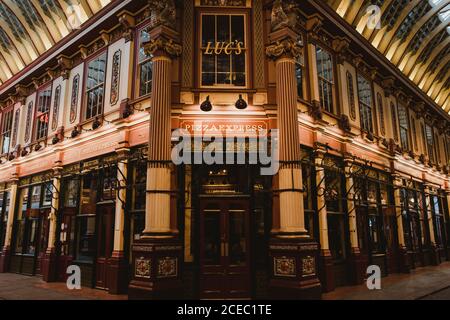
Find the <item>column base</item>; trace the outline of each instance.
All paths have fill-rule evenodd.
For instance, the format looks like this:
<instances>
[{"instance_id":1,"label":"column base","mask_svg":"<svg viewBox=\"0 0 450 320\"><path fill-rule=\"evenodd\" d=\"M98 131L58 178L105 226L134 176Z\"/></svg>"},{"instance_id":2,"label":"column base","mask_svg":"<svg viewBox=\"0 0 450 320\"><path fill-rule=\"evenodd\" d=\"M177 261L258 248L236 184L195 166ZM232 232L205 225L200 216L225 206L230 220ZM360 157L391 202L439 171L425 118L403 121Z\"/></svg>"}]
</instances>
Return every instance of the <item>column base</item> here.
<instances>
[{"instance_id":1,"label":"column base","mask_svg":"<svg viewBox=\"0 0 450 320\"><path fill-rule=\"evenodd\" d=\"M322 292L328 292L335 290L335 275L333 259L329 250L322 250L320 255L319 264L319 269L320 281L322 285Z\"/></svg>"},{"instance_id":2,"label":"column base","mask_svg":"<svg viewBox=\"0 0 450 320\"><path fill-rule=\"evenodd\" d=\"M350 280L352 284L357 285L361 284L364 282L366 271L364 267L365 263L363 258L359 250L359 248L353 248L352 247L351 252L349 259L349 270Z\"/></svg>"},{"instance_id":3,"label":"column base","mask_svg":"<svg viewBox=\"0 0 450 320\"><path fill-rule=\"evenodd\" d=\"M124 256L124 252L118 252L114 251L110 259L108 259L108 272L109 294L123 294L127 292L128 286L129 275L128 274L128 264Z\"/></svg>"},{"instance_id":4,"label":"column base","mask_svg":"<svg viewBox=\"0 0 450 320\"><path fill-rule=\"evenodd\" d=\"M289 300L308 300L321 299L322 288L318 275L319 251L319 245L315 242L308 238L271 238L269 248L269 254L271 262L271 266L269 286L269 294L271 299L280 300L278 299Z\"/></svg>"},{"instance_id":5,"label":"column base","mask_svg":"<svg viewBox=\"0 0 450 320\"><path fill-rule=\"evenodd\" d=\"M5 247L1 253L0 256L0 273L5 273L9 271L9 267L11 252L9 247Z\"/></svg>"},{"instance_id":6,"label":"column base","mask_svg":"<svg viewBox=\"0 0 450 320\"><path fill-rule=\"evenodd\" d=\"M53 282L57 281L56 262L56 256L54 250L49 250L51 251L47 251L42 259L42 272L43 280L46 282Z\"/></svg>"},{"instance_id":7,"label":"column base","mask_svg":"<svg viewBox=\"0 0 450 320\"><path fill-rule=\"evenodd\" d=\"M133 246L132 251L132 258L131 281L128 288L128 298L134 300L170 300L182 298L182 276L181 267L183 263L183 248L181 243L178 239L172 238L146 238L137 241Z\"/></svg>"},{"instance_id":8,"label":"column base","mask_svg":"<svg viewBox=\"0 0 450 320\"><path fill-rule=\"evenodd\" d=\"M430 250L431 264L434 266L436 266L440 264L440 255L437 248L433 243L431 246L430 244Z\"/></svg>"},{"instance_id":9,"label":"column base","mask_svg":"<svg viewBox=\"0 0 450 320\"><path fill-rule=\"evenodd\" d=\"M399 250L399 271L403 273L410 273L411 269L411 261L408 253L406 248L405 247L401 247Z\"/></svg>"}]
</instances>

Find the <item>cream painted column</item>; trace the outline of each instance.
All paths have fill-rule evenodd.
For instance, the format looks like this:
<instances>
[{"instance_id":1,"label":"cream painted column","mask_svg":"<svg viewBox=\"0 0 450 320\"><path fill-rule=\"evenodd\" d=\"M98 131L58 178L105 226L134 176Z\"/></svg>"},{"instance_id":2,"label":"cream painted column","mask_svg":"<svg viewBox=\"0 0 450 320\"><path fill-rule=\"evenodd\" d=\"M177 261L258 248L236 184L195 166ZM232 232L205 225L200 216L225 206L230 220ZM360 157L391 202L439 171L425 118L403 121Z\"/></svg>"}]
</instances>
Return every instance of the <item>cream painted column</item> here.
<instances>
[{"instance_id":1,"label":"cream painted column","mask_svg":"<svg viewBox=\"0 0 450 320\"><path fill-rule=\"evenodd\" d=\"M328 234L327 215L327 211L325 195L326 186L325 177L325 170L322 164L323 164L324 153L319 150L315 159L316 180L317 192L317 203L319 223L319 232L320 242L322 254L327 253L329 254L329 241Z\"/></svg>"},{"instance_id":2,"label":"cream painted column","mask_svg":"<svg viewBox=\"0 0 450 320\"><path fill-rule=\"evenodd\" d=\"M114 240L113 255L119 258L123 257L125 240L124 234L125 222L125 208L127 197L127 188L128 166L128 161L127 157L129 153L129 149L124 148L115 151L118 155L117 176L118 192L117 190L115 205L115 212L114 235Z\"/></svg>"},{"instance_id":3,"label":"cream painted column","mask_svg":"<svg viewBox=\"0 0 450 320\"><path fill-rule=\"evenodd\" d=\"M302 235L307 236L307 230L305 229L304 214L302 174L300 160L301 160L298 121L297 98L295 68L295 58L302 53L297 40L299 36L290 29L282 29L271 34L271 39L275 44L268 46L266 52L269 57L275 60L276 72L276 91L278 111L277 118L278 122L279 138L278 142L279 152L280 168L278 173L279 185L280 221L279 235L295 236Z\"/></svg>"},{"instance_id":4,"label":"cream painted column","mask_svg":"<svg viewBox=\"0 0 450 320\"><path fill-rule=\"evenodd\" d=\"M346 192L347 203L349 223L350 242L353 253L359 253L359 249L357 229L356 208L354 198L355 200L355 189L353 176L352 169L353 159L347 157L344 160L345 164Z\"/></svg>"},{"instance_id":5,"label":"cream painted column","mask_svg":"<svg viewBox=\"0 0 450 320\"><path fill-rule=\"evenodd\" d=\"M397 233L399 246L402 248L406 248L406 244L404 235L403 218L401 194L402 181L400 177L396 176L394 176L394 195L395 207L395 211L397 226Z\"/></svg>"},{"instance_id":6,"label":"cream painted column","mask_svg":"<svg viewBox=\"0 0 450 320\"><path fill-rule=\"evenodd\" d=\"M150 38L152 39L145 47L146 53L152 56L153 69L152 76L152 98L150 112L150 124L147 181L146 212L145 225L145 229L143 233L143 238L150 237L170 237L174 233L171 229L170 213L171 191L171 172L170 168L171 156L171 87L172 59L181 54L181 47L173 42L178 36L176 32L164 26L160 26L150 30Z\"/></svg>"},{"instance_id":7,"label":"cream painted column","mask_svg":"<svg viewBox=\"0 0 450 320\"><path fill-rule=\"evenodd\" d=\"M49 217L49 234L47 250L47 254L54 252L55 248L56 237L57 223L57 218L59 206L61 187L61 173L62 167L58 166L53 169L54 174L52 186L52 198L51 209Z\"/></svg>"},{"instance_id":8,"label":"cream painted column","mask_svg":"<svg viewBox=\"0 0 450 320\"><path fill-rule=\"evenodd\" d=\"M4 245L4 249L5 251L9 251L11 246L13 225L15 213L16 202L18 190L18 178L14 177L11 182L9 208L7 222L5 237Z\"/></svg>"}]
</instances>

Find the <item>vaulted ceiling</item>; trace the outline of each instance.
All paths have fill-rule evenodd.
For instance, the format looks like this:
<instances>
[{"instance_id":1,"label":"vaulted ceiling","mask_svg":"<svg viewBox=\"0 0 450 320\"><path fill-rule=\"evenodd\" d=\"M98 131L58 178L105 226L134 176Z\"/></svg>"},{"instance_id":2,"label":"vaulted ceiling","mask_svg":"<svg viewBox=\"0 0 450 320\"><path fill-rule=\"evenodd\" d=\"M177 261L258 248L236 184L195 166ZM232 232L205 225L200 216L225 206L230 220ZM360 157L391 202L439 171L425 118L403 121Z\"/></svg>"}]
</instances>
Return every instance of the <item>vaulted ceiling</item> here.
<instances>
[{"instance_id":1,"label":"vaulted ceiling","mask_svg":"<svg viewBox=\"0 0 450 320\"><path fill-rule=\"evenodd\" d=\"M86 21L110 2L112 0L0 0L0 86L9 79L73 31L79 28Z\"/></svg>"},{"instance_id":2,"label":"vaulted ceiling","mask_svg":"<svg viewBox=\"0 0 450 320\"><path fill-rule=\"evenodd\" d=\"M450 0L326 0L333 9L350 24L418 86L446 111L450 113Z\"/></svg>"}]
</instances>

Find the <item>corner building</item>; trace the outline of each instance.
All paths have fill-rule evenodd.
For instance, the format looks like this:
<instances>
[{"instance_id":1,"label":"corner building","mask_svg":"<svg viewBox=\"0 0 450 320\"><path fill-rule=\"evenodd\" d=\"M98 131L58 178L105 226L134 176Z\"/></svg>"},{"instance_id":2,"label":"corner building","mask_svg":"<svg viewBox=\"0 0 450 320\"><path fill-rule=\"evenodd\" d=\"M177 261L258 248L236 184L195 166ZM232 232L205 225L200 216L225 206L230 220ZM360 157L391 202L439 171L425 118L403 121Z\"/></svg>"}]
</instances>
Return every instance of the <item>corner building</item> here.
<instances>
[{"instance_id":1,"label":"corner building","mask_svg":"<svg viewBox=\"0 0 450 320\"><path fill-rule=\"evenodd\" d=\"M43 3L28 1L0 3L2 11L0 33L0 271L39 276L48 282L66 281L68 265L80 266L83 286L107 290L112 294L127 293L130 298L254 298L315 299L337 287L363 283L368 265L379 265L384 276L438 263L450 259L449 180L450 151L448 33L440 17L449 1L375 1L381 17L379 28L369 28L368 1L191 0L181 1L52 1ZM248 159L252 154L248 138L258 132L266 132L271 143L278 143L280 167L276 175L261 175L261 164L209 164L203 161L176 165L171 161L172 149L179 141L171 136L177 128L196 136L238 135L245 138L240 150ZM193 154L202 153L207 147L201 145ZM238 150L233 148L226 151L234 157Z\"/></svg>"}]
</instances>

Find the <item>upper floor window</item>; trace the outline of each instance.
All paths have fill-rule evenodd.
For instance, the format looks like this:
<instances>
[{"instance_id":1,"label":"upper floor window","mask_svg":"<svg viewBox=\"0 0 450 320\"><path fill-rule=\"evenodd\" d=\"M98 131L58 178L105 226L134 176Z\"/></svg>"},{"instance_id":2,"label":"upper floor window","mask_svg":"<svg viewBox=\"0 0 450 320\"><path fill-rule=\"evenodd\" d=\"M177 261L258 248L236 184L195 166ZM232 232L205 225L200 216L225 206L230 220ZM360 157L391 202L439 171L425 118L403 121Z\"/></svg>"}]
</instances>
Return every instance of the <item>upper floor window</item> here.
<instances>
[{"instance_id":1,"label":"upper floor window","mask_svg":"<svg viewBox=\"0 0 450 320\"><path fill-rule=\"evenodd\" d=\"M398 138L397 123L397 118L394 104L391 101L390 105L391 111L392 127L393 135L395 142L398 142Z\"/></svg>"},{"instance_id":2,"label":"upper floor window","mask_svg":"<svg viewBox=\"0 0 450 320\"><path fill-rule=\"evenodd\" d=\"M379 92L377 95L377 102L379 115L380 127L380 131L383 136L386 134L385 122L384 117L384 112L383 99L381 94Z\"/></svg>"},{"instance_id":3,"label":"upper floor window","mask_svg":"<svg viewBox=\"0 0 450 320\"><path fill-rule=\"evenodd\" d=\"M206 87L247 87L246 67L247 47L245 28L245 14L229 14L225 15L221 14L208 14L201 15L201 60L200 64L201 68L201 86Z\"/></svg>"},{"instance_id":4,"label":"upper floor window","mask_svg":"<svg viewBox=\"0 0 450 320\"><path fill-rule=\"evenodd\" d=\"M424 134L429 160L432 163L434 163L435 159L434 152L433 147L434 149L434 143L433 130L431 126L427 124L425 126L425 130Z\"/></svg>"},{"instance_id":5,"label":"upper floor window","mask_svg":"<svg viewBox=\"0 0 450 320\"><path fill-rule=\"evenodd\" d=\"M13 110L11 110L4 113L3 114L1 130L1 146L2 154L4 154L9 153L10 147L12 128L13 114Z\"/></svg>"},{"instance_id":6,"label":"upper floor window","mask_svg":"<svg viewBox=\"0 0 450 320\"><path fill-rule=\"evenodd\" d=\"M373 132L372 109L372 91L370 82L364 77L359 74L357 78L358 86L358 96L360 113L361 123L361 129L369 132Z\"/></svg>"},{"instance_id":7,"label":"upper floor window","mask_svg":"<svg viewBox=\"0 0 450 320\"><path fill-rule=\"evenodd\" d=\"M138 71L137 69L139 82L138 96L140 97L151 93L152 87L152 67L153 69L152 57L150 54L146 54L144 50L144 44L150 41L149 26L147 26L139 31L139 40L138 63Z\"/></svg>"},{"instance_id":8,"label":"upper floor window","mask_svg":"<svg viewBox=\"0 0 450 320\"><path fill-rule=\"evenodd\" d=\"M296 66L295 71L296 75L297 91L298 98L299 97L303 99L305 98L304 93L304 80L303 80L305 73L304 68L305 70L305 66L304 59L303 55L300 55L296 60Z\"/></svg>"},{"instance_id":9,"label":"upper floor window","mask_svg":"<svg viewBox=\"0 0 450 320\"><path fill-rule=\"evenodd\" d=\"M106 60L107 54L104 52L92 60L88 63L86 79L86 111L85 118L86 120L90 119L99 115L103 112L104 90L105 77L106 65Z\"/></svg>"},{"instance_id":10,"label":"upper floor window","mask_svg":"<svg viewBox=\"0 0 450 320\"><path fill-rule=\"evenodd\" d=\"M408 113L407 109L403 104L399 103L398 106L399 130L400 128L400 139L401 145L404 150L409 150L409 132L408 117Z\"/></svg>"},{"instance_id":11,"label":"upper floor window","mask_svg":"<svg viewBox=\"0 0 450 320\"><path fill-rule=\"evenodd\" d=\"M333 99L333 85L334 87L333 78L333 63L331 54L320 47L318 45L316 48L316 58L319 89L321 107L326 111L331 113L335 112L334 108Z\"/></svg>"},{"instance_id":12,"label":"upper floor window","mask_svg":"<svg viewBox=\"0 0 450 320\"><path fill-rule=\"evenodd\" d=\"M36 135L35 133L36 140L42 139L47 137L49 120L49 115L51 100L51 85L38 93L37 102L37 110L35 118L35 129Z\"/></svg>"}]
</instances>

